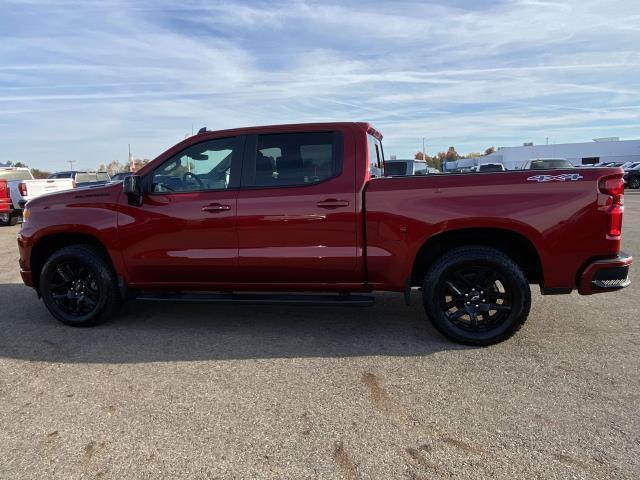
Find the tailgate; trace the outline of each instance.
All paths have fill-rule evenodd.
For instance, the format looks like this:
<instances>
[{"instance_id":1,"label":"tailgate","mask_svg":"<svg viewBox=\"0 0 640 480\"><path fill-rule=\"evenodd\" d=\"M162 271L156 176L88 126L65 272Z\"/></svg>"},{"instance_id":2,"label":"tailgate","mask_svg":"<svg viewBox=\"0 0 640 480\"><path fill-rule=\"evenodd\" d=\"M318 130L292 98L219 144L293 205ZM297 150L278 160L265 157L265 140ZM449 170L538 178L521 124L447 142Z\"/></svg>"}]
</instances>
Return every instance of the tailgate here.
<instances>
[{"instance_id":1,"label":"tailgate","mask_svg":"<svg viewBox=\"0 0 640 480\"><path fill-rule=\"evenodd\" d=\"M74 187L72 179L45 179L41 180L28 180L21 183L25 183L26 190L23 194L24 200L29 200L45 194L58 192L60 191L72 189Z\"/></svg>"}]
</instances>

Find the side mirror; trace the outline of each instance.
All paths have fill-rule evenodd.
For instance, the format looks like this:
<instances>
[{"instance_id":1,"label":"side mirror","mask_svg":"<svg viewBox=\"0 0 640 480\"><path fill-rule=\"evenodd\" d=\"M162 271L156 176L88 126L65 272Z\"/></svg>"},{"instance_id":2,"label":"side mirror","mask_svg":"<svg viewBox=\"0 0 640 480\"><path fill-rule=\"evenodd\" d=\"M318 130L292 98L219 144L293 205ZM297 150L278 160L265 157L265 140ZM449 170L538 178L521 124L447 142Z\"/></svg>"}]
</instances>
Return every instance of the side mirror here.
<instances>
[{"instance_id":1,"label":"side mirror","mask_svg":"<svg viewBox=\"0 0 640 480\"><path fill-rule=\"evenodd\" d=\"M141 205L143 196L142 185L142 177L135 175L131 175L124 178L123 183L123 191L129 198L129 203L133 205Z\"/></svg>"}]
</instances>

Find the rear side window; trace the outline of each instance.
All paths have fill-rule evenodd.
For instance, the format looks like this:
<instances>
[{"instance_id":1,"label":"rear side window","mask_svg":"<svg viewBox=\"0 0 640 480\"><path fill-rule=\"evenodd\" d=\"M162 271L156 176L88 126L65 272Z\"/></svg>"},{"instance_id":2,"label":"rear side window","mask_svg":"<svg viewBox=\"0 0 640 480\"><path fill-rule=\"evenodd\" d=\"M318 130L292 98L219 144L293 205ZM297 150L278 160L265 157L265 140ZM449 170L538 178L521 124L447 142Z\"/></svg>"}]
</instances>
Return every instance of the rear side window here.
<instances>
[{"instance_id":1,"label":"rear side window","mask_svg":"<svg viewBox=\"0 0 640 480\"><path fill-rule=\"evenodd\" d=\"M26 180L30 180L34 178L32 176L29 170L0 170L0 179L9 181Z\"/></svg>"},{"instance_id":2,"label":"rear side window","mask_svg":"<svg viewBox=\"0 0 640 480\"><path fill-rule=\"evenodd\" d=\"M384 162L382 147L380 141L370 134L368 134L368 148L369 166L370 172L372 176L377 177L383 176ZM405 176L405 173L400 174ZM387 175L393 175L391 174L387 173Z\"/></svg>"},{"instance_id":3,"label":"rear side window","mask_svg":"<svg viewBox=\"0 0 640 480\"><path fill-rule=\"evenodd\" d=\"M385 176L403 176L407 175L407 162L385 162Z\"/></svg>"},{"instance_id":4,"label":"rear side window","mask_svg":"<svg viewBox=\"0 0 640 480\"><path fill-rule=\"evenodd\" d=\"M310 185L338 176L341 172L343 151L342 144L342 134L338 132L310 132L306 133L270 134L257 135L255 152L253 165L249 165L250 173L247 180L248 186L275 187L279 186Z\"/></svg>"}]
</instances>

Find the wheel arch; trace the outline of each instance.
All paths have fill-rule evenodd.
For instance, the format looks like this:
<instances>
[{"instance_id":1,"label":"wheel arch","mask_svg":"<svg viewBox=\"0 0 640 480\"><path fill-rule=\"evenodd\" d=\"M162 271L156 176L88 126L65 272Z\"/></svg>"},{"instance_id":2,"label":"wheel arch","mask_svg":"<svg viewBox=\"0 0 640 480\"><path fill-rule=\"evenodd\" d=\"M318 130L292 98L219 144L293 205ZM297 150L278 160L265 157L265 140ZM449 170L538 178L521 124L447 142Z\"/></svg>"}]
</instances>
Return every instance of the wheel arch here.
<instances>
[{"instance_id":1,"label":"wheel arch","mask_svg":"<svg viewBox=\"0 0 640 480\"><path fill-rule=\"evenodd\" d=\"M533 243L521 233L509 229L493 228L464 228L446 231L436 234L425 241L418 251L413 263L411 275L411 283L415 286L421 286L428 269L438 257L457 247L476 245L490 247L502 252L511 258L523 271L528 282L534 284L543 284L543 270L540 255Z\"/></svg>"},{"instance_id":2,"label":"wheel arch","mask_svg":"<svg viewBox=\"0 0 640 480\"><path fill-rule=\"evenodd\" d=\"M115 271L114 263L105 245L95 236L87 233L71 232L60 232L48 234L38 239L34 244L31 251L30 260L30 265L33 276L34 284L38 290L40 274L44 265L49 257L55 252L64 247L75 245L88 245L96 249L109 266Z\"/></svg>"}]
</instances>

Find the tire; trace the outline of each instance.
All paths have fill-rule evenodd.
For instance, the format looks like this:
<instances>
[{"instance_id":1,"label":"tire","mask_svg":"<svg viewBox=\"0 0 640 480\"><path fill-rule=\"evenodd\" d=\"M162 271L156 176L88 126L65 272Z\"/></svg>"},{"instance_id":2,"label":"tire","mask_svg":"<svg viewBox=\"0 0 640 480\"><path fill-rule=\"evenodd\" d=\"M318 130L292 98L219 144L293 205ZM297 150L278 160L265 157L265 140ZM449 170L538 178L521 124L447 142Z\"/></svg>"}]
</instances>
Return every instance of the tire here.
<instances>
[{"instance_id":1,"label":"tire","mask_svg":"<svg viewBox=\"0 0 640 480\"><path fill-rule=\"evenodd\" d=\"M629 180L629 187L633 189L639 189L640 187L640 177L634 177Z\"/></svg>"},{"instance_id":2,"label":"tire","mask_svg":"<svg viewBox=\"0 0 640 480\"><path fill-rule=\"evenodd\" d=\"M18 223L19 217L19 215L14 213L7 213L3 214L0 214L0 226L14 226Z\"/></svg>"},{"instance_id":3,"label":"tire","mask_svg":"<svg viewBox=\"0 0 640 480\"><path fill-rule=\"evenodd\" d=\"M435 328L446 337L456 342L468 345L485 346L501 342L515 334L527 319L531 304L530 287L521 269L510 257L495 249L481 246L458 247L448 252L436 261L427 271L423 286L423 300L426 313Z\"/></svg>"},{"instance_id":4,"label":"tire","mask_svg":"<svg viewBox=\"0 0 640 480\"><path fill-rule=\"evenodd\" d=\"M116 313L122 302L115 273L102 253L96 248L86 245L72 245L58 250L49 257L41 271L39 283L40 292L46 307L55 318L64 324L76 327L94 326L107 320Z\"/></svg>"}]
</instances>

